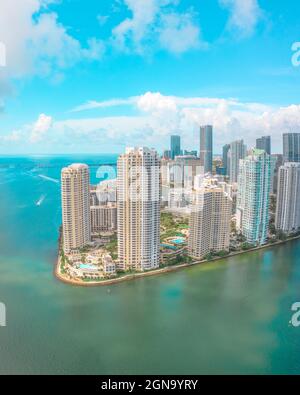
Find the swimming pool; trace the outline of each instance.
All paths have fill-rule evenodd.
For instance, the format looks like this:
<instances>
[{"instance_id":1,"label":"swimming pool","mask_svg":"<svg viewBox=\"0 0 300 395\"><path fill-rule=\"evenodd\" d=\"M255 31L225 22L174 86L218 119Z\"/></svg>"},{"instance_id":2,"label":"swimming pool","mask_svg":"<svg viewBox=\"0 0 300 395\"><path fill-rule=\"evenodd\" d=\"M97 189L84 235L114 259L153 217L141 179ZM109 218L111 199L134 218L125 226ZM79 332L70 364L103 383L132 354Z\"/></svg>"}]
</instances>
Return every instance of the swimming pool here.
<instances>
[{"instance_id":1,"label":"swimming pool","mask_svg":"<svg viewBox=\"0 0 300 395\"><path fill-rule=\"evenodd\" d=\"M171 240L172 243L177 244L181 244L185 243L185 239L181 238L179 238Z\"/></svg>"},{"instance_id":2,"label":"swimming pool","mask_svg":"<svg viewBox=\"0 0 300 395\"><path fill-rule=\"evenodd\" d=\"M95 270L95 271L98 270L98 267L93 265L85 264L80 264L80 269Z\"/></svg>"}]
</instances>

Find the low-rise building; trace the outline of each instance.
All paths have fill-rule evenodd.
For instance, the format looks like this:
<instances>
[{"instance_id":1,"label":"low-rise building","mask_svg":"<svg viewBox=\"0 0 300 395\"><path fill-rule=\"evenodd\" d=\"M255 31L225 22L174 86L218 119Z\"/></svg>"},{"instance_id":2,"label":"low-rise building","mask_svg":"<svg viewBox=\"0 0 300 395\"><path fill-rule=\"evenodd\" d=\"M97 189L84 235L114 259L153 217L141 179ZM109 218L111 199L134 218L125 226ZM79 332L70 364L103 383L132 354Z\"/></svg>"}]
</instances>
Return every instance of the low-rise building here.
<instances>
[{"instance_id":1,"label":"low-rise building","mask_svg":"<svg viewBox=\"0 0 300 395\"><path fill-rule=\"evenodd\" d=\"M106 203L106 204L91 206L91 226L92 234L96 234L100 232L107 232L107 231L111 232L117 230L117 207L116 203Z\"/></svg>"}]
</instances>

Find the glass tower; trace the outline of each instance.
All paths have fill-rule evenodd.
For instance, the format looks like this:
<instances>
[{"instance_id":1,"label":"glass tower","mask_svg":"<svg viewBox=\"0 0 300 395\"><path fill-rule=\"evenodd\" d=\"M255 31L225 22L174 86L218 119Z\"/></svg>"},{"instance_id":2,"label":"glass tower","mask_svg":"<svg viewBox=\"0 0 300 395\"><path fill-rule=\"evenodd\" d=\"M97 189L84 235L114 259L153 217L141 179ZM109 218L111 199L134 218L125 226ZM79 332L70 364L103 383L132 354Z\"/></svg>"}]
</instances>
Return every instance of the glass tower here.
<instances>
[{"instance_id":1,"label":"glass tower","mask_svg":"<svg viewBox=\"0 0 300 395\"><path fill-rule=\"evenodd\" d=\"M171 159L173 159L181 154L181 141L180 136L176 135L172 135L171 138Z\"/></svg>"},{"instance_id":2,"label":"glass tower","mask_svg":"<svg viewBox=\"0 0 300 395\"><path fill-rule=\"evenodd\" d=\"M300 162L300 133L287 133L283 134L283 148L284 162Z\"/></svg>"},{"instance_id":3,"label":"glass tower","mask_svg":"<svg viewBox=\"0 0 300 395\"><path fill-rule=\"evenodd\" d=\"M269 136L262 136L262 137L257 139L256 142L256 148L259 149L264 150L267 154L271 155L271 137Z\"/></svg>"},{"instance_id":4,"label":"glass tower","mask_svg":"<svg viewBox=\"0 0 300 395\"><path fill-rule=\"evenodd\" d=\"M200 126L200 158L201 164L204 168L204 172L207 173L212 173L213 159L213 127L210 125Z\"/></svg>"},{"instance_id":5,"label":"glass tower","mask_svg":"<svg viewBox=\"0 0 300 395\"><path fill-rule=\"evenodd\" d=\"M269 217L269 209L270 201L269 199L271 183L271 161L270 156L264 150L252 149L249 156L244 159L240 160L240 168L238 182L237 217L237 228L245 237L247 242L258 245L265 243L268 237Z\"/></svg>"}]
</instances>

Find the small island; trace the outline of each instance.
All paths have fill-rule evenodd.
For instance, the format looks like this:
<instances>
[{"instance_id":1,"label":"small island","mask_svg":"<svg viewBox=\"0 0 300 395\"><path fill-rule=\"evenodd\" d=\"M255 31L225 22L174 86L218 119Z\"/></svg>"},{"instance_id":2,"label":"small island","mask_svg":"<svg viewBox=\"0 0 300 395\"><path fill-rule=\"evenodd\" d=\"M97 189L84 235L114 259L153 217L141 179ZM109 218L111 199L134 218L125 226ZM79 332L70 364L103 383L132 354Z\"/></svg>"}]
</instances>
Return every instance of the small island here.
<instances>
[{"instance_id":1,"label":"small island","mask_svg":"<svg viewBox=\"0 0 300 395\"><path fill-rule=\"evenodd\" d=\"M213 162L211 153L204 164L194 155L176 155L172 158L161 158L155 149L144 147L129 147L117 160L117 178L104 180L97 185L90 185L90 171L88 165L77 162L61 170L62 224L59 243L59 255L54 275L64 282L79 285L105 285L142 277L164 273L261 249L300 237L299 193L300 189L300 163L276 161L265 149L253 148L247 151L242 139L230 145L233 154L238 152L243 157L231 162L229 176L216 173L218 159ZM212 137L212 125L201 126L201 135Z\"/></svg>"},{"instance_id":2,"label":"small island","mask_svg":"<svg viewBox=\"0 0 300 395\"><path fill-rule=\"evenodd\" d=\"M162 274L171 272L201 264L207 264L213 261L219 260L254 251L267 248L300 238L300 231L287 234L276 231L272 219L270 226L271 235L266 244L259 246L252 245L246 242L244 237L238 234L233 227L231 233L230 251L209 252L202 260L196 260L187 255L188 220L188 216L176 215L162 211L161 214L161 260L160 267L156 269L142 272L138 271L125 271L119 266L117 250L117 237L116 233L103 233L93 237L91 245L83 248L77 252L70 254L65 254L62 247L62 234L60 230L59 247L59 256L55 268L55 276L60 280L68 284L83 286L103 286L136 279L144 277Z\"/></svg>"}]
</instances>

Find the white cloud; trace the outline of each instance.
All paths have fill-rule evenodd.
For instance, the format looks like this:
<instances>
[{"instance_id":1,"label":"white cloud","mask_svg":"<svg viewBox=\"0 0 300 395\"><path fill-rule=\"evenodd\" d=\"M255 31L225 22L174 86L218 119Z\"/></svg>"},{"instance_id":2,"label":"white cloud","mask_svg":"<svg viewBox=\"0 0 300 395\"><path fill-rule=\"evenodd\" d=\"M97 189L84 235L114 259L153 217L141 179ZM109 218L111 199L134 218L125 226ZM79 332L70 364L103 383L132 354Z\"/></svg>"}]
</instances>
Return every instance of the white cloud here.
<instances>
[{"instance_id":1,"label":"white cloud","mask_svg":"<svg viewBox=\"0 0 300 395\"><path fill-rule=\"evenodd\" d=\"M64 141L64 137L68 136L67 140L80 141L84 144L105 143L127 145L144 145L153 146L159 149L169 146L169 137L174 131L182 135L184 147L198 149L199 141L199 124L214 124L215 152L221 152L221 148L224 144L243 137L249 146L254 145L257 137L267 134L272 136L274 150L281 151L282 133L289 131L300 131L300 105L294 105L278 108L257 103L242 103L237 100L227 99L186 98L165 96L159 93L148 92L140 97L134 105L139 111L136 116L117 117L103 117L99 118L61 121L52 125L57 134L57 142Z\"/></svg>"},{"instance_id":2,"label":"white cloud","mask_svg":"<svg viewBox=\"0 0 300 395\"><path fill-rule=\"evenodd\" d=\"M154 93L148 92L138 98L137 103L137 107L141 110L149 113L154 116L163 113L163 114L168 113L173 113L177 112L176 99L170 96L165 96L158 92Z\"/></svg>"},{"instance_id":3,"label":"white cloud","mask_svg":"<svg viewBox=\"0 0 300 395\"><path fill-rule=\"evenodd\" d=\"M131 17L125 19L113 29L112 36L114 45L120 50L142 54L146 52L162 49L164 49L172 53L179 54L192 49L199 48L201 44L200 33L200 29L198 25L195 21L194 13L190 11L183 13L176 12L174 7L178 4L178 0L123 0L131 14Z\"/></svg>"},{"instance_id":4,"label":"white cloud","mask_svg":"<svg viewBox=\"0 0 300 395\"><path fill-rule=\"evenodd\" d=\"M29 139L30 142L35 143L36 143L42 140L51 127L53 121L51 116L48 116L44 114L40 114L38 118L38 119L33 126Z\"/></svg>"},{"instance_id":5,"label":"white cloud","mask_svg":"<svg viewBox=\"0 0 300 395\"><path fill-rule=\"evenodd\" d=\"M97 19L100 26L101 26L105 25L109 18L109 15L99 15L101 14L97 15Z\"/></svg>"},{"instance_id":6,"label":"white cloud","mask_svg":"<svg viewBox=\"0 0 300 395\"><path fill-rule=\"evenodd\" d=\"M192 15L188 13L184 14L172 13L173 14L162 15L162 26L159 30L159 38L161 45L161 47L175 54L179 54L191 49L195 49L204 48L207 44L202 43L200 39L200 28L193 21Z\"/></svg>"},{"instance_id":7,"label":"white cloud","mask_svg":"<svg viewBox=\"0 0 300 395\"><path fill-rule=\"evenodd\" d=\"M194 107L209 106L214 106L224 101L224 99L217 98L197 97L187 97L169 96L163 95L159 92L146 92L145 94L138 96L134 96L126 98L118 98L102 101L91 100L72 109L70 112L80 112L100 108L107 108L119 106L128 106L130 105L135 106L142 111L152 113L158 113L164 110L173 111L177 111L177 106L190 106ZM232 105L241 106L243 105L236 99L226 99L226 102ZM258 103L249 103L248 106L253 108L266 109L267 107Z\"/></svg>"},{"instance_id":8,"label":"white cloud","mask_svg":"<svg viewBox=\"0 0 300 395\"><path fill-rule=\"evenodd\" d=\"M94 101L92 100L78 106L72 109L70 112L78 112L95 109L100 108L106 108L125 105L133 104L137 101L137 97L130 97L132 98L120 99L112 99L100 102Z\"/></svg>"},{"instance_id":9,"label":"white cloud","mask_svg":"<svg viewBox=\"0 0 300 395\"><path fill-rule=\"evenodd\" d=\"M123 0L129 10L133 15L129 18L125 19L113 29L113 38L118 48L124 50L128 49L130 45L135 52L142 52L142 42L149 33L151 29L151 26L154 22L157 14L160 10L161 6L165 5L166 1L156 0L145 0L142 2L138 0Z\"/></svg>"},{"instance_id":10,"label":"white cloud","mask_svg":"<svg viewBox=\"0 0 300 395\"><path fill-rule=\"evenodd\" d=\"M1 71L0 78L0 84L10 78L19 78L28 75L51 75L60 70L65 69L84 59L96 59L101 58L104 50L104 44L99 40L92 38L88 41L86 47L83 47L79 41L73 37L63 25L58 20L57 14L49 11L47 6L55 0L1 0L0 5L0 40L5 44L6 50L7 66ZM14 27L14 32L11 34L12 27Z\"/></svg>"},{"instance_id":11,"label":"white cloud","mask_svg":"<svg viewBox=\"0 0 300 395\"><path fill-rule=\"evenodd\" d=\"M250 36L253 34L258 23L263 16L263 12L259 5L257 0L219 0L220 4L224 7L229 9L230 13L230 17L227 25L229 29L238 32L241 37L245 37Z\"/></svg>"},{"instance_id":12,"label":"white cloud","mask_svg":"<svg viewBox=\"0 0 300 395\"><path fill-rule=\"evenodd\" d=\"M2 136L0 136L0 142L10 143L14 143L18 142L22 140L23 135L22 131L18 130L15 130L10 133L10 134Z\"/></svg>"},{"instance_id":13,"label":"white cloud","mask_svg":"<svg viewBox=\"0 0 300 395\"><path fill-rule=\"evenodd\" d=\"M290 131L300 132L300 105L293 105L282 107L276 107L260 103L245 103L235 99L195 97L165 96L159 92L147 92L143 95L131 97L127 99L115 99L102 102L95 102L99 108L118 105L127 105L136 110L136 115L130 116L119 116L72 119L53 121L51 117L41 114L37 122L33 125L25 125L18 133L2 136L1 144L9 144L13 139L15 144L23 144L35 143L35 147L42 147L46 139L48 147L70 147L77 152L84 147L86 152L96 147L115 146L136 145L147 145L161 149L169 147L169 136L174 132L181 134L184 147L198 149L199 141L199 124L213 124L215 151L220 152L224 144L243 137L249 146L254 146L256 138L262 135L271 135L274 151L281 152L282 133Z\"/></svg>"}]
</instances>

